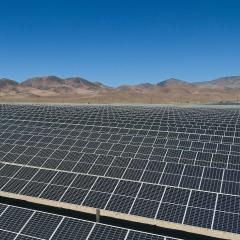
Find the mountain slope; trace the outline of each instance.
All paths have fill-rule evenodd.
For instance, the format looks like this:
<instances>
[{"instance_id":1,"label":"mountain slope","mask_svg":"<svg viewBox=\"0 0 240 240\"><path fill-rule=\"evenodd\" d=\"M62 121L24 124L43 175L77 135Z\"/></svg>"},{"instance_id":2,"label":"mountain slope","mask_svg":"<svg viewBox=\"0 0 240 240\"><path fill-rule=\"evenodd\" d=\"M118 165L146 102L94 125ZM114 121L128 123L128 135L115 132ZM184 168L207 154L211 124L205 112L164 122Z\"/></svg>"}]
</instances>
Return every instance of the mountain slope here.
<instances>
[{"instance_id":1,"label":"mountain slope","mask_svg":"<svg viewBox=\"0 0 240 240\"><path fill-rule=\"evenodd\" d=\"M55 88L60 86L64 83L62 79L55 76L47 76L45 77L37 77L28 79L20 84L22 85L22 86L35 88L38 89L46 90L51 88Z\"/></svg>"},{"instance_id":2,"label":"mountain slope","mask_svg":"<svg viewBox=\"0 0 240 240\"><path fill-rule=\"evenodd\" d=\"M9 79L5 78L1 78L0 81L0 89L7 88L11 88L15 87L18 83L16 81Z\"/></svg>"},{"instance_id":3,"label":"mountain slope","mask_svg":"<svg viewBox=\"0 0 240 240\"><path fill-rule=\"evenodd\" d=\"M205 86L209 86L218 87L234 89L240 89L240 76L230 76L228 77L224 77L209 81L198 83L198 85Z\"/></svg>"},{"instance_id":4,"label":"mountain slope","mask_svg":"<svg viewBox=\"0 0 240 240\"><path fill-rule=\"evenodd\" d=\"M182 80L177 79L173 78L169 78L171 79L167 79L156 84L159 86L166 87L180 86L185 85L183 86L187 85L191 85L190 84Z\"/></svg>"},{"instance_id":5,"label":"mountain slope","mask_svg":"<svg viewBox=\"0 0 240 240\"><path fill-rule=\"evenodd\" d=\"M156 84L145 83L134 85L125 85L114 88L109 87L97 82L92 82L83 78L77 77L66 78L66 79L55 76L47 76L43 77L37 77L28 79L21 84L9 79L0 79L0 98L29 99L30 102L33 99L42 99L48 101L53 101L53 99L68 99L71 103L71 99L75 99L76 102L104 102L109 103L113 102L160 103L196 102L200 103L222 101L236 101L236 99L240 98L240 77L236 76L216 79L211 81L195 83L190 83L173 78L167 79Z\"/></svg>"},{"instance_id":6,"label":"mountain slope","mask_svg":"<svg viewBox=\"0 0 240 240\"><path fill-rule=\"evenodd\" d=\"M93 89L95 90L99 88L102 88L107 87L100 83L95 83L79 77L73 77L64 79L54 76L46 76L44 77L37 77L29 79L21 83L20 85L27 87L31 87L33 88L45 90L57 88L62 87L66 88L67 87L77 88L88 89Z\"/></svg>"},{"instance_id":7,"label":"mountain slope","mask_svg":"<svg viewBox=\"0 0 240 240\"><path fill-rule=\"evenodd\" d=\"M105 88L106 86L100 83L96 82L92 82L82 78L78 77L71 77L73 78L68 78L64 79L64 83L68 86L70 86L76 88L92 89L95 90L101 88Z\"/></svg>"}]
</instances>

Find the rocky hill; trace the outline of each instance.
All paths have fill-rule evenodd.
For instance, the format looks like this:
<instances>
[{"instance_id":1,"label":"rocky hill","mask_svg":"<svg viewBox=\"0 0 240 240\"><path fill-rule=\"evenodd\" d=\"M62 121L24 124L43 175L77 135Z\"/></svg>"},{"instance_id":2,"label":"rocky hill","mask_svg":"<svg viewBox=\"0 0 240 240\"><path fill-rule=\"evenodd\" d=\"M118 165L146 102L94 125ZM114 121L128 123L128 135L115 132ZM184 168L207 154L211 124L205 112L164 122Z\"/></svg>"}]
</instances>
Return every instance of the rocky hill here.
<instances>
[{"instance_id":1,"label":"rocky hill","mask_svg":"<svg viewBox=\"0 0 240 240\"><path fill-rule=\"evenodd\" d=\"M6 89L15 87L18 83L16 81L9 79L5 78L1 78L0 81L0 89Z\"/></svg>"},{"instance_id":2,"label":"rocky hill","mask_svg":"<svg viewBox=\"0 0 240 240\"><path fill-rule=\"evenodd\" d=\"M200 85L205 86L219 87L228 89L240 89L240 76L230 76L228 77L224 77L209 81L197 83Z\"/></svg>"},{"instance_id":3,"label":"rocky hill","mask_svg":"<svg viewBox=\"0 0 240 240\"><path fill-rule=\"evenodd\" d=\"M240 77L236 76L219 78L214 80L195 83L191 83L173 78L168 79L155 84L147 83L149 82L135 85L125 85L114 88L109 87L97 82L92 82L79 77L73 77L64 79L56 76L47 76L43 77L37 77L28 79L19 84L16 81L4 78L0 79L0 99L22 99L30 101L36 99L40 100L53 101L63 98L70 102L74 99L75 102L104 102L109 103L113 102L160 103L184 103L188 102L192 103L199 102L197 103L224 101L237 101L240 97Z\"/></svg>"}]
</instances>

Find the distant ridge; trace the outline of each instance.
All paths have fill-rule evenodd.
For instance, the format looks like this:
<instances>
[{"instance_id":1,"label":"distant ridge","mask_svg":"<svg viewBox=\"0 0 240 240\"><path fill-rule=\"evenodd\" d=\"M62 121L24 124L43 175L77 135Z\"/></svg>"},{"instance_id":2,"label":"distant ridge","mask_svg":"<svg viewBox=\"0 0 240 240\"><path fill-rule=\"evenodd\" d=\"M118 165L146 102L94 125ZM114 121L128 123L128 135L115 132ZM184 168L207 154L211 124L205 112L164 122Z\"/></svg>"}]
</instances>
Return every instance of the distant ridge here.
<instances>
[{"instance_id":1,"label":"distant ridge","mask_svg":"<svg viewBox=\"0 0 240 240\"><path fill-rule=\"evenodd\" d=\"M146 82L144 83L133 85L123 85L115 88L107 86L98 82L93 82L80 77L61 78L56 76L44 76L31 78L19 83L13 80L5 78L0 78L0 98L20 98L24 99L41 98L57 98L78 99L89 99L90 102L93 99L103 99L107 102L144 102L154 101L157 103L192 102L201 102L232 101L240 98L240 76L234 76L224 77L212 80L195 83L191 83L174 78L170 78L155 84Z\"/></svg>"},{"instance_id":2,"label":"distant ridge","mask_svg":"<svg viewBox=\"0 0 240 240\"><path fill-rule=\"evenodd\" d=\"M28 79L19 84L23 86L31 87L39 89L46 89L60 87L64 86L64 85L76 88L80 88L89 89L91 88L96 89L100 87L104 87L104 85L100 83L97 83L89 81L83 78L77 77L73 77L64 79L54 76L48 76L44 77L37 77L29 79Z\"/></svg>"},{"instance_id":3,"label":"distant ridge","mask_svg":"<svg viewBox=\"0 0 240 240\"><path fill-rule=\"evenodd\" d=\"M55 76L45 76L41 77L36 77L30 78L20 83L10 79L4 78L0 78L0 87L5 85L9 85L13 86L20 85L24 86L37 88L42 89L48 89L48 88L61 86L65 84L66 85L74 87L91 88L99 88L97 87L105 88L103 87L109 88L109 87L99 82L93 82L80 77L76 77L62 78ZM146 82L141 84L133 85L126 85L124 86L140 87L144 87L148 88L156 85L161 86L167 86L184 84L185 85L208 85L231 88L236 88L234 87L240 88L240 76L227 76L208 81L204 81L195 83L188 82L174 78L170 78L159 82L155 84L150 83Z\"/></svg>"},{"instance_id":4,"label":"distant ridge","mask_svg":"<svg viewBox=\"0 0 240 240\"><path fill-rule=\"evenodd\" d=\"M173 78L168 78L170 79L167 79L156 84L159 86L164 86L179 85L186 85L190 84L186 82L185 81Z\"/></svg>"},{"instance_id":5,"label":"distant ridge","mask_svg":"<svg viewBox=\"0 0 240 240\"><path fill-rule=\"evenodd\" d=\"M18 83L16 81L9 79L5 78L1 78L0 81L0 89L3 88L12 87L17 85Z\"/></svg>"},{"instance_id":6,"label":"distant ridge","mask_svg":"<svg viewBox=\"0 0 240 240\"><path fill-rule=\"evenodd\" d=\"M54 76L48 76L44 77L37 77L28 79L20 84L21 85L26 87L30 87L38 89L42 89L46 90L52 88L61 86L63 84L63 80L61 78Z\"/></svg>"},{"instance_id":7,"label":"distant ridge","mask_svg":"<svg viewBox=\"0 0 240 240\"><path fill-rule=\"evenodd\" d=\"M229 88L235 88L240 89L240 76L227 76L229 77L224 77L209 81L203 82L198 83L198 84L203 85L208 85L220 87Z\"/></svg>"}]
</instances>

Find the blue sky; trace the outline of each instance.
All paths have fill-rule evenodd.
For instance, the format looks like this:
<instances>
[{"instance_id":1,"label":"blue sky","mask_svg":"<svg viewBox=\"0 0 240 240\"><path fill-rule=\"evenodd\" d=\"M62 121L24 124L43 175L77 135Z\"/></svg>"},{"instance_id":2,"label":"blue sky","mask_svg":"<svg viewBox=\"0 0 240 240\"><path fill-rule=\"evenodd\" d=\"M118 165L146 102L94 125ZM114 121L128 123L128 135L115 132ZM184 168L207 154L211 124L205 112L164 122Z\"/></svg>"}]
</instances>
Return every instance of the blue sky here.
<instances>
[{"instance_id":1,"label":"blue sky","mask_svg":"<svg viewBox=\"0 0 240 240\"><path fill-rule=\"evenodd\" d=\"M56 75L62 77L81 76L93 81L99 81L112 86L148 82L155 83L168 78L173 77L189 81L195 81L208 80L222 76L233 75L240 75L240 0L203 0L199 1L189 0L137 0L84 0L34 0L12 0L1 2L0 25L0 77L6 77L21 81L33 76Z\"/></svg>"}]
</instances>

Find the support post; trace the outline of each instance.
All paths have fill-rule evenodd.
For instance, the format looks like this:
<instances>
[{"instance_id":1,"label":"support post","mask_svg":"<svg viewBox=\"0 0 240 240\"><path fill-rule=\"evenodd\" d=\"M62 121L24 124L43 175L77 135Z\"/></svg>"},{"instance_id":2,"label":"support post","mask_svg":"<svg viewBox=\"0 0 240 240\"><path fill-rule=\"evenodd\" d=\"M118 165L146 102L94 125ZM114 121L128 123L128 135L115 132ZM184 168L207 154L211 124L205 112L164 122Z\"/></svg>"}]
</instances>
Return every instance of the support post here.
<instances>
[{"instance_id":1,"label":"support post","mask_svg":"<svg viewBox=\"0 0 240 240\"><path fill-rule=\"evenodd\" d=\"M99 223L100 221L100 209L96 209L96 222Z\"/></svg>"}]
</instances>

